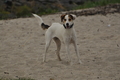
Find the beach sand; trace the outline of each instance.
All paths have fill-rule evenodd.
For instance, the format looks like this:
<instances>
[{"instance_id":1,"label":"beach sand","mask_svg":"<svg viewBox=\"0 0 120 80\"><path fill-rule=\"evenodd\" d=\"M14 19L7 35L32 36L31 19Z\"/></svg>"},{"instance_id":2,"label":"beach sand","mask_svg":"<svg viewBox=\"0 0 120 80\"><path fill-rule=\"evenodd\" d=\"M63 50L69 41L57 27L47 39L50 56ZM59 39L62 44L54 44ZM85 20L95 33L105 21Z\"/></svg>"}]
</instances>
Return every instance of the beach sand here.
<instances>
[{"instance_id":1,"label":"beach sand","mask_svg":"<svg viewBox=\"0 0 120 80\"><path fill-rule=\"evenodd\" d=\"M35 79L38 80L120 80L120 15L119 13L116 13L112 14L108 14L105 16L101 15L85 16L81 16L77 17L74 23L75 25L74 27L76 31L77 37L78 46L80 54L80 58L83 64L78 64L77 56L76 56L74 48L72 44L70 46L70 54L74 65L70 65L66 57L66 51L63 43L60 53L62 60L63 61L58 61L57 57L55 53L56 47L56 45L53 40L48 51L47 58L47 62L43 64L43 58L45 43L45 36L44 38L45 31L41 29L41 28L38 23L38 22L34 17L30 18L22 18L6 20L0 20L0 78L22 78L22 77ZM60 15L62 14L52 14L54 15L50 15L42 16L43 20L46 24L50 25L54 22L58 22L61 23L60 20Z\"/></svg>"}]
</instances>

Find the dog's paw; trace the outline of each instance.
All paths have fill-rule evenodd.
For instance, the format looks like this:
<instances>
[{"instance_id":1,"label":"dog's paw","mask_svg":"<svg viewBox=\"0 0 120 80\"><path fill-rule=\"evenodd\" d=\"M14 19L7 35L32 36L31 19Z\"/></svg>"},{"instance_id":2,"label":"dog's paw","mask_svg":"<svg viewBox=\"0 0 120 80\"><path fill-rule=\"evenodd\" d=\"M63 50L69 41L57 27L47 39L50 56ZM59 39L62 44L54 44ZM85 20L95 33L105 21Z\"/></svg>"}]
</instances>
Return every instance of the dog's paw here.
<instances>
[{"instance_id":1,"label":"dog's paw","mask_svg":"<svg viewBox=\"0 0 120 80\"><path fill-rule=\"evenodd\" d=\"M81 60L79 60L79 64L82 64Z\"/></svg>"}]
</instances>

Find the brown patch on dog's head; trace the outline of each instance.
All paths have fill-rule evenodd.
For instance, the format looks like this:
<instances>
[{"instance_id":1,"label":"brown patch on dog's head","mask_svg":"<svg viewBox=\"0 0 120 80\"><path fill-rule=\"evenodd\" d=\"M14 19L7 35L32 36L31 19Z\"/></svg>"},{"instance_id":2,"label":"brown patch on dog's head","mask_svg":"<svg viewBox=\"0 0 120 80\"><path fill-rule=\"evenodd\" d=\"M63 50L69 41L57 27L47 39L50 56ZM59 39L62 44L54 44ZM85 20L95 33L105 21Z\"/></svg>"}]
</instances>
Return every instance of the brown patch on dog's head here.
<instances>
[{"instance_id":1,"label":"brown patch on dog's head","mask_svg":"<svg viewBox=\"0 0 120 80\"><path fill-rule=\"evenodd\" d=\"M70 19L75 20L76 16L72 14L70 14L69 17Z\"/></svg>"},{"instance_id":2,"label":"brown patch on dog's head","mask_svg":"<svg viewBox=\"0 0 120 80\"><path fill-rule=\"evenodd\" d=\"M64 17L65 19L66 14L62 14L64 15L61 15L61 22L63 22Z\"/></svg>"}]
</instances>

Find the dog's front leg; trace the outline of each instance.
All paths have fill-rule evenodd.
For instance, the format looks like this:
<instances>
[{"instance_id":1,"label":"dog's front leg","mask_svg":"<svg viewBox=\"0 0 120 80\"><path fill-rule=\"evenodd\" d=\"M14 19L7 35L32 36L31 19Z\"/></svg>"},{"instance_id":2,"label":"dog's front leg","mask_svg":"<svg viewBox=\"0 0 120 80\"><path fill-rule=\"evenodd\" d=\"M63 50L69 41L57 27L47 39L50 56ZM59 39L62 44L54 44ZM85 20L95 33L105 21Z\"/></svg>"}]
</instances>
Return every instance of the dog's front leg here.
<instances>
[{"instance_id":1,"label":"dog's front leg","mask_svg":"<svg viewBox=\"0 0 120 80\"><path fill-rule=\"evenodd\" d=\"M71 61L70 57L69 46L70 45L66 44L66 48L67 58L70 62Z\"/></svg>"},{"instance_id":2,"label":"dog's front leg","mask_svg":"<svg viewBox=\"0 0 120 80\"><path fill-rule=\"evenodd\" d=\"M75 39L73 43L74 45L76 54L80 64L82 64L82 62L81 62L79 53L76 41Z\"/></svg>"},{"instance_id":3,"label":"dog's front leg","mask_svg":"<svg viewBox=\"0 0 120 80\"><path fill-rule=\"evenodd\" d=\"M72 64L70 52L69 45L70 44L68 40L66 40L65 43L66 50L67 56L66 56L70 63L71 64Z\"/></svg>"}]
</instances>

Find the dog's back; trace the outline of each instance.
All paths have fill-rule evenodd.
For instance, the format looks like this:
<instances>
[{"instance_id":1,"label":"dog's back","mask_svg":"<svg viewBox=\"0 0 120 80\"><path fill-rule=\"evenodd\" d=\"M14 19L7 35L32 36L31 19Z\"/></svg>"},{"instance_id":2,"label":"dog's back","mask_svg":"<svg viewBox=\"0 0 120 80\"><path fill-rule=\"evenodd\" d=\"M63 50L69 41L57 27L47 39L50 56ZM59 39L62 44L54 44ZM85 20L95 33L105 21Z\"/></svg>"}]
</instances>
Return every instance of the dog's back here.
<instances>
[{"instance_id":1,"label":"dog's back","mask_svg":"<svg viewBox=\"0 0 120 80\"><path fill-rule=\"evenodd\" d=\"M65 30L63 26L64 25L62 25L59 23L54 23L47 29L46 34L49 33L54 34L51 36L56 37L57 37L62 41L63 41L62 37L63 37Z\"/></svg>"}]
</instances>

